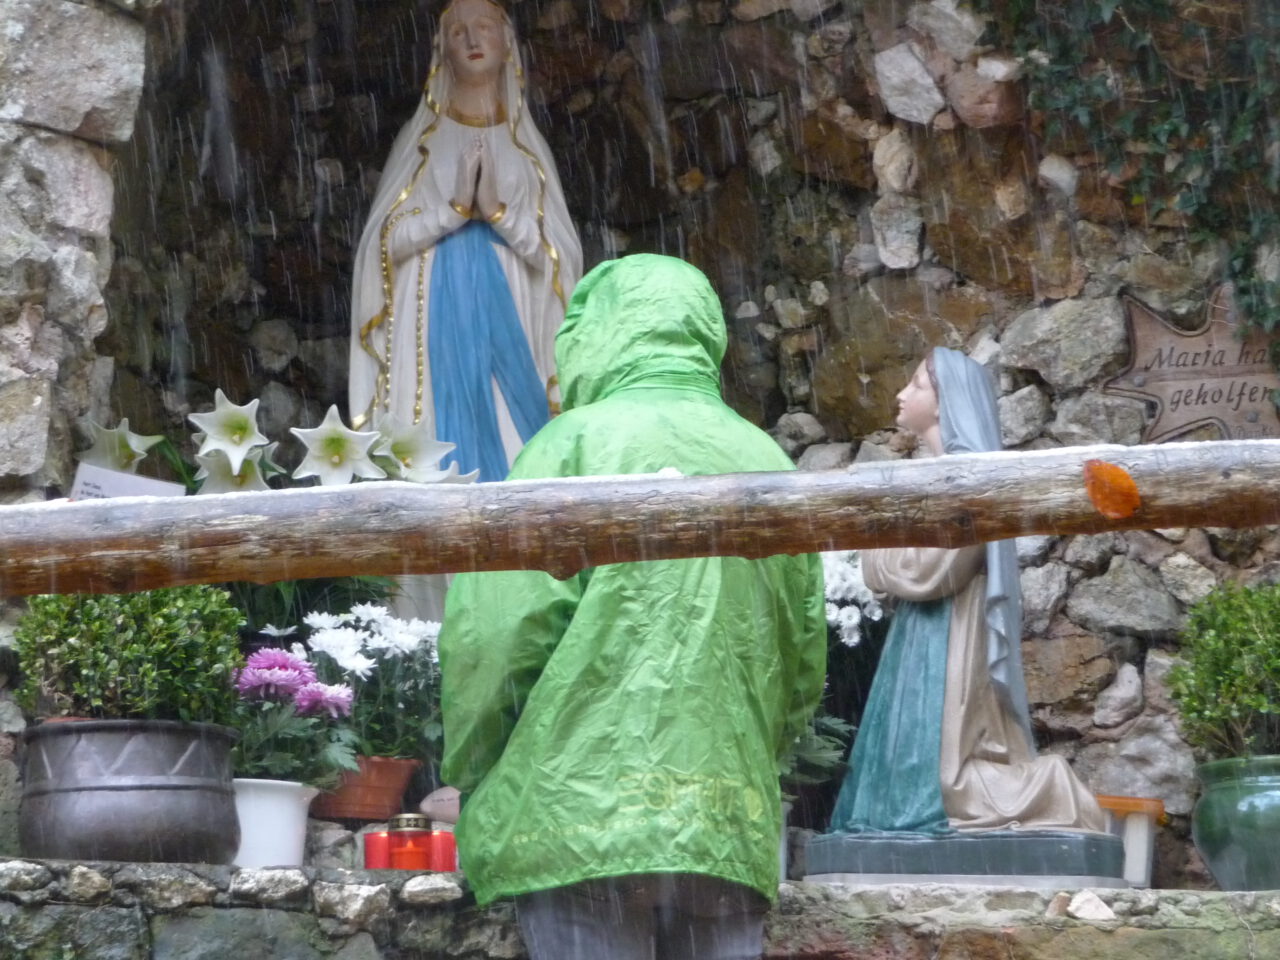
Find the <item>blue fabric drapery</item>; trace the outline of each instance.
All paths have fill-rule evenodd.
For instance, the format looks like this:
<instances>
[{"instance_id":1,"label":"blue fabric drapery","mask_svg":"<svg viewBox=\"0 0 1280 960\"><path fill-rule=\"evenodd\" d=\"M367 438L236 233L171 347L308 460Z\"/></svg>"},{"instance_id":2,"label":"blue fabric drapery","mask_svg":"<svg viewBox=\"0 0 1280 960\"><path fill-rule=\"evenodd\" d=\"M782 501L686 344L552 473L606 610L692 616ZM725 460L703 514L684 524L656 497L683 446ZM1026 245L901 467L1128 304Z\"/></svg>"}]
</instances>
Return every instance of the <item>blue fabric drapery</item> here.
<instances>
[{"instance_id":1,"label":"blue fabric drapery","mask_svg":"<svg viewBox=\"0 0 1280 960\"><path fill-rule=\"evenodd\" d=\"M952 601L950 597L926 602L903 601L896 607L857 734L853 754L830 821L830 832L855 833L909 832L915 834L938 835L952 832L943 804L940 785L941 728L946 679L946 666Z\"/></svg>"},{"instance_id":2,"label":"blue fabric drapery","mask_svg":"<svg viewBox=\"0 0 1280 960\"><path fill-rule=\"evenodd\" d=\"M442 462L443 467L455 461L463 474L479 468L479 481L504 480L509 468L499 431L492 382L496 380L521 438L526 443L549 419L547 400L503 270L492 245L504 243L490 225L473 220L437 243L430 281L428 347L437 438L458 445Z\"/></svg>"}]
</instances>

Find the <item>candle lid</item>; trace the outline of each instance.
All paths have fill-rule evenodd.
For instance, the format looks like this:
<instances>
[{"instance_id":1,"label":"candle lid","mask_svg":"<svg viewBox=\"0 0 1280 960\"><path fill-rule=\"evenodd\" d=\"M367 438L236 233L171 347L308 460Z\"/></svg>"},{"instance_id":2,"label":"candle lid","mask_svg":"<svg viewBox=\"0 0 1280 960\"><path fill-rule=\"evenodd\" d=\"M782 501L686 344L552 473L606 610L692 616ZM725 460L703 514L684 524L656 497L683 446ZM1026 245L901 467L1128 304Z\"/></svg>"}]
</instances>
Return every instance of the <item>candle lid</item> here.
<instances>
[{"instance_id":1,"label":"candle lid","mask_svg":"<svg viewBox=\"0 0 1280 960\"><path fill-rule=\"evenodd\" d=\"M391 817L388 822L388 831L407 830L430 830L429 819L424 815L417 813L401 813Z\"/></svg>"}]
</instances>

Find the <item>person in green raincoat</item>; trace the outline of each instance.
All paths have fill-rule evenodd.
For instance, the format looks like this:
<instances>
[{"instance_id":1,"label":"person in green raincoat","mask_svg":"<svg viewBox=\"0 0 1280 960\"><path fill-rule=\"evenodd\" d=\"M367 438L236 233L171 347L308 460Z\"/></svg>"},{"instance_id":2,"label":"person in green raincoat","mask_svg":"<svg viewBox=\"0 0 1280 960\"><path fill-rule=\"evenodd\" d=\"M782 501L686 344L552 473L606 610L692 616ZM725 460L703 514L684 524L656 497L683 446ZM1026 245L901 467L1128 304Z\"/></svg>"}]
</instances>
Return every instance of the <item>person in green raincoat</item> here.
<instances>
[{"instance_id":1,"label":"person in green raincoat","mask_svg":"<svg viewBox=\"0 0 1280 960\"><path fill-rule=\"evenodd\" d=\"M442 777L465 797L457 830L461 863L480 905L512 895L533 960L650 957L746 958L761 953L763 917L778 888L780 809L777 759L802 731L819 699L825 674L826 634L821 567L816 554L754 560L732 557L626 563L590 568L565 581L532 571L473 573L457 577L449 592L439 645L445 742ZM601 263L577 284L555 346L564 408L520 453L509 479L648 473L671 467L686 475L794 469L789 459L766 433L736 415L719 397L719 369L727 337L719 300L701 271L675 258L644 254Z\"/></svg>"}]
</instances>

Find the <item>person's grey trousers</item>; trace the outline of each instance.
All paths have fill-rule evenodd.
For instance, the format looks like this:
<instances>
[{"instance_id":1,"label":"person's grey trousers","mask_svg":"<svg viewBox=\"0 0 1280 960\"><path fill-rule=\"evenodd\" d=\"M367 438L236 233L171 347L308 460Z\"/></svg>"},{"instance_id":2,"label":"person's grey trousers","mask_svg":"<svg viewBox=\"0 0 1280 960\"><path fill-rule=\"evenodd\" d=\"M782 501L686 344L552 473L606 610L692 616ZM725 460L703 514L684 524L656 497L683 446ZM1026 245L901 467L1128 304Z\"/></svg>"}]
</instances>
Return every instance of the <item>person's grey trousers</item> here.
<instances>
[{"instance_id":1,"label":"person's grey trousers","mask_svg":"<svg viewBox=\"0 0 1280 960\"><path fill-rule=\"evenodd\" d=\"M763 923L769 904L757 891L736 883L698 874L639 874L589 881L518 896L515 901L520 926L531 960L759 960L763 951Z\"/></svg>"}]
</instances>

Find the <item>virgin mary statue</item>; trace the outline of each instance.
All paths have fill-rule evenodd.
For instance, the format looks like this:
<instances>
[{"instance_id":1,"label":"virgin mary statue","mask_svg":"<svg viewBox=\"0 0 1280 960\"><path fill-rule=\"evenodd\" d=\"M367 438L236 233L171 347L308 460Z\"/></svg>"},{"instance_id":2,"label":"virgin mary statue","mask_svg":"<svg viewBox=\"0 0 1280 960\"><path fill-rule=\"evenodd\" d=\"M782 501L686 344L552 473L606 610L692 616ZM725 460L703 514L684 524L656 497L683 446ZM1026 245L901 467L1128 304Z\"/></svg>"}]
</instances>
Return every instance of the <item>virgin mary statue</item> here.
<instances>
[{"instance_id":1,"label":"virgin mary statue","mask_svg":"<svg viewBox=\"0 0 1280 960\"><path fill-rule=\"evenodd\" d=\"M403 423L425 424L439 440L455 443L454 457L462 473L478 470L480 480L502 480L519 449L549 418L554 389L554 337L564 317L564 304L581 273L581 249L547 145L529 116L523 92L524 77L513 27L505 10L489 0L457 0L444 10L434 37L430 67L420 104L391 147L355 257L348 404L353 424L367 426L390 414Z\"/></svg>"}]
</instances>

